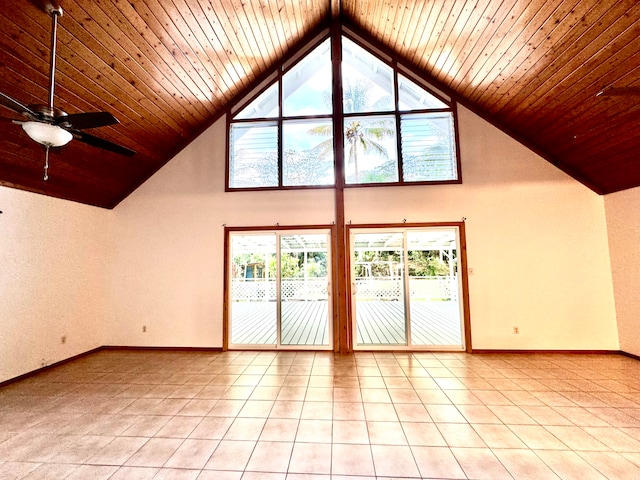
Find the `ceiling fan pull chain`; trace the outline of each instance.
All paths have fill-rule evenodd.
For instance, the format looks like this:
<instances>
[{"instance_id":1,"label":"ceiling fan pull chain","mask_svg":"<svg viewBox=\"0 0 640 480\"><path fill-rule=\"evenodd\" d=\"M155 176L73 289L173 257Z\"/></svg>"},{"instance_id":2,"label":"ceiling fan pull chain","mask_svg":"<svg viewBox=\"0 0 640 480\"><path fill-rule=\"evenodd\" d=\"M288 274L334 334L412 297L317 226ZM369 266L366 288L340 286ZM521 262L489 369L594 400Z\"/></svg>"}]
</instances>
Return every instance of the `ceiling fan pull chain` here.
<instances>
[{"instance_id":1,"label":"ceiling fan pull chain","mask_svg":"<svg viewBox=\"0 0 640 480\"><path fill-rule=\"evenodd\" d=\"M50 146L46 145L45 148L45 158L44 175L43 180L46 181L49 179L48 171L49 169L49 154Z\"/></svg>"}]
</instances>

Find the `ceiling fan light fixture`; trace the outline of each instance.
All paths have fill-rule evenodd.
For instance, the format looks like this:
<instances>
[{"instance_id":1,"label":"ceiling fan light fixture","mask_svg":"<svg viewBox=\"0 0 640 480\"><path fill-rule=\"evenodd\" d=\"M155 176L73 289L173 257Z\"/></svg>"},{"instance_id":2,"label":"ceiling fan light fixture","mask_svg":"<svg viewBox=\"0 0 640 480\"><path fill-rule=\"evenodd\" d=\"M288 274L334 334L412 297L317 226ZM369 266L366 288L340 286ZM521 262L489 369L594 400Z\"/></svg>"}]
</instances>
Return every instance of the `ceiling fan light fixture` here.
<instances>
[{"instance_id":1,"label":"ceiling fan light fixture","mask_svg":"<svg viewBox=\"0 0 640 480\"><path fill-rule=\"evenodd\" d=\"M71 133L58 126L41 122L29 121L23 123L22 127L29 137L33 140L43 145L51 147L60 147L65 145L71 141L73 137Z\"/></svg>"}]
</instances>

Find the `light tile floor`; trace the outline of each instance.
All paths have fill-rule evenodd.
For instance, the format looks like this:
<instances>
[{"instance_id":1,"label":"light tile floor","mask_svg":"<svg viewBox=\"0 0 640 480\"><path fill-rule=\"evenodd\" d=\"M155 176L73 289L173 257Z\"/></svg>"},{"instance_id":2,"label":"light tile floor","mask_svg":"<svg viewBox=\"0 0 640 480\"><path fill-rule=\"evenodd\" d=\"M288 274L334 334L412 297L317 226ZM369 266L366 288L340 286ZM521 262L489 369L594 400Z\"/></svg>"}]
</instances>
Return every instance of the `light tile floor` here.
<instances>
[{"instance_id":1,"label":"light tile floor","mask_svg":"<svg viewBox=\"0 0 640 480\"><path fill-rule=\"evenodd\" d=\"M298 480L400 478L456 479L640 479L640 362L618 355L548 354L358 353L351 355L299 352L196 352L104 350L0 388L0 479L101 479Z\"/></svg>"}]
</instances>

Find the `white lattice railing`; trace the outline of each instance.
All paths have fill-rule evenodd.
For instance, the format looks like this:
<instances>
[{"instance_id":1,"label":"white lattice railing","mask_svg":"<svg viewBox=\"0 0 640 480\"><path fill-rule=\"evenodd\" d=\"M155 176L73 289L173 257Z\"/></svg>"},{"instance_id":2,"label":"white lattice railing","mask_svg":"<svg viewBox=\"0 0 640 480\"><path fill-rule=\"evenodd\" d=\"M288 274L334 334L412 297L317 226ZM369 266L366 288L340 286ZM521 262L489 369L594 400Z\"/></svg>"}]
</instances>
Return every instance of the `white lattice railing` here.
<instances>
[{"instance_id":1,"label":"white lattice railing","mask_svg":"<svg viewBox=\"0 0 640 480\"><path fill-rule=\"evenodd\" d=\"M414 299L429 300L457 300L458 290L457 277L445 277L410 277L409 281L410 293L410 298ZM361 300L390 299L395 299L399 300L403 298L403 281L400 279L385 279L365 277L356 279L356 286L357 298Z\"/></svg>"},{"instance_id":2,"label":"white lattice railing","mask_svg":"<svg viewBox=\"0 0 640 480\"><path fill-rule=\"evenodd\" d=\"M327 299L328 279L322 279L306 280L302 279L283 279L281 283L281 296L283 300L310 300ZM248 300L257 301L276 300L276 285L275 280L252 280L234 279L232 282L232 301L244 301Z\"/></svg>"},{"instance_id":3,"label":"white lattice railing","mask_svg":"<svg viewBox=\"0 0 640 480\"><path fill-rule=\"evenodd\" d=\"M434 300L458 300L458 288L457 277L443 277L410 277L409 282L411 299ZM398 299L403 299L403 283L401 279L375 278L356 278L356 290L357 298L361 300ZM327 279L306 280L302 279L283 279L281 285L281 296L283 300L313 300L326 299L328 283ZM255 280L233 279L232 284L232 301L267 301L276 299L276 287L275 280Z\"/></svg>"}]
</instances>

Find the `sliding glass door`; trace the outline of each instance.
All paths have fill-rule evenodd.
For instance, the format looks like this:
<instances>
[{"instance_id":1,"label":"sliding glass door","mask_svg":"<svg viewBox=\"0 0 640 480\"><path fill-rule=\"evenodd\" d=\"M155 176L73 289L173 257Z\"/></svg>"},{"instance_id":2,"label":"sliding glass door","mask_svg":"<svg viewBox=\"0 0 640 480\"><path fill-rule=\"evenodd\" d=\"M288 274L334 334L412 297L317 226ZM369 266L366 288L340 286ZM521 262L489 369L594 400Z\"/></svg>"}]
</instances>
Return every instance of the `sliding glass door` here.
<instances>
[{"instance_id":1,"label":"sliding glass door","mask_svg":"<svg viewBox=\"0 0 640 480\"><path fill-rule=\"evenodd\" d=\"M351 265L351 281L354 348L407 349L434 348L464 350L463 314L459 296L461 281L458 271L458 229L454 227L439 227L419 228L389 229L352 229L350 233Z\"/></svg>"},{"instance_id":2,"label":"sliding glass door","mask_svg":"<svg viewBox=\"0 0 640 480\"><path fill-rule=\"evenodd\" d=\"M330 231L314 229L298 231L230 232L228 306L229 347L332 349L332 334L330 295L331 262L330 255Z\"/></svg>"}]
</instances>

